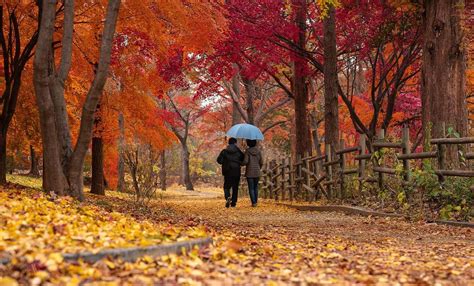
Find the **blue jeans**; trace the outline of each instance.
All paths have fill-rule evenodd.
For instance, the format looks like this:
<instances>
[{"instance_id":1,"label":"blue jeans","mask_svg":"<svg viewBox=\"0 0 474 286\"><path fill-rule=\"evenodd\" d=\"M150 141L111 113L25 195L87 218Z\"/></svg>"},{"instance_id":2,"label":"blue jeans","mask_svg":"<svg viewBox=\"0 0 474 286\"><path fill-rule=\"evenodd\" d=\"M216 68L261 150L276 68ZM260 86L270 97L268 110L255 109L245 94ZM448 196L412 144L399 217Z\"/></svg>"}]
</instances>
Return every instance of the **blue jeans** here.
<instances>
[{"instance_id":1,"label":"blue jeans","mask_svg":"<svg viewBox=\"0 0 474 286\"><path fill-rule=\"evenodd\" d=\"M258 183L259 179L258 177L256 178L247 178L248 185L249 189L249 193L252 204L257 204L258 198Z\"/></svg>"}]
</instances>

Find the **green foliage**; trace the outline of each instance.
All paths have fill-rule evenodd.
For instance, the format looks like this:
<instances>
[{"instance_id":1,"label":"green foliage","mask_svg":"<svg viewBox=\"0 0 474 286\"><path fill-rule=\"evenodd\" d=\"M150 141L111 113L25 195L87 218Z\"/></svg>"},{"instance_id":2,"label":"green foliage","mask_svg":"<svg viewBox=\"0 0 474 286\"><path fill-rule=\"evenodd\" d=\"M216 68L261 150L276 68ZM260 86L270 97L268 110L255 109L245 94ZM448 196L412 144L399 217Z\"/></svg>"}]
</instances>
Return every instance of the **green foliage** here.
<instances>
[{"instance_id":1,"label":"green foliage","mask_svg":"<svg viewBox=\"0 0 474 286\"><path fill-rule=\"evenodd\" d=\"M447 134L446 135L448 136L445 136L449 138L453 137L456 138L460 138L460 134L459 133L455 131L453 127L449 127L447 130Z\"/></svg>"},{"instance_id":2,"label":"green foliage","mask_svg":"<svg viewBox=\"0 0 474 286\"><path fill-rule=\"evenodd\" d=\"M384 158L387 154L389 152L388 149L383 148L378 150L374 152L373 153L371 159L375 162L380 165L383 164L384 160Z\"/></svg>"},{"instance_id":3,"label":"green foliage","mask_svg":"<svg viewBox=\"0 0 474 286\"><path fill-rule=\"evenodd\" d=\"M413 179L414 187L420 191L424 192L427 196L427 200L431 208L437 210L441 219L469 220L474 200L473 192L470 190L470 186L474 184L474 178L467 178L448 177L444 182L440 183L436 174L430 164L425 164L423 170L419 169L413 173Z\"/></svg>"}]
</instances>

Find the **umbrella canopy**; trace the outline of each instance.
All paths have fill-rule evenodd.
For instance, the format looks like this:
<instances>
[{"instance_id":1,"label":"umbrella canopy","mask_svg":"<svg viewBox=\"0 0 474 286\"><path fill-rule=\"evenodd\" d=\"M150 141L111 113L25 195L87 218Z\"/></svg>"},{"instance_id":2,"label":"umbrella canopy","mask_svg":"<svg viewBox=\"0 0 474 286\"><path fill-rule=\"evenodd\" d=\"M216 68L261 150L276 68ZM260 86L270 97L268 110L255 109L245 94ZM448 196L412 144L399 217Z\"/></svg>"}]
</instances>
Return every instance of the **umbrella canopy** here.
<instances>
[{"instance_id":1,"label":"umbrella canopy","mask_svg":"<svg viewBox=\"0 0 474 286\"><path fill-rule=\"evenodd\" d=\"M252 140L261 140L265 139L261 131L256 126L249 124L243 123L245 124L237 124L231 127L226 134L227 136L235 138L249 139Z\"/></svg>"}]
</instances>

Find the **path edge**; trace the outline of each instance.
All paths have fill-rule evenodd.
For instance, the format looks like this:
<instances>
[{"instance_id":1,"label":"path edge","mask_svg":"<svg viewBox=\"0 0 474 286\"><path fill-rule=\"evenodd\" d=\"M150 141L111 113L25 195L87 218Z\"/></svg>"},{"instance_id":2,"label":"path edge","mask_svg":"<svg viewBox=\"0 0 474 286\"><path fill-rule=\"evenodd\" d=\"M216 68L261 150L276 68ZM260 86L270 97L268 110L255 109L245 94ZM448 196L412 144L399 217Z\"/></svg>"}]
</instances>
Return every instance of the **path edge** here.
<instances>
[{"instance_id":1,"label":"path edge","mask_svg":"<svg viewBox=\"0 0 474 286\"><path fill-rule=\"evenodd\" d=\"M354 215L368 216L387 217L391 217L404 218L409 219L409 217L399 214L393 213L389 213L374 211L369 209L358 207L339 205L309 206L311 205L295 205L284 203L280 203L280 205L295 209L302 211L308 211L331 212L341 212ZM433 223L443 225L462 227L474 228L474 223L444 220L431 220L425 222L429 223Z\"/></svg>"},{"instance_id":2,"label":"path edge","mask_svg":"<svg viewBox=\"0 0 474 286\"><path fill-rule=\"evenodd\" d=\"M123 261L132 262L143 256L147 255L153 257L158 257L171 254L175 254L179 255L189 251L196 247L200 247L207 246L213 243L212 237L204 237L206 238L201 238L165 244L161 244L144 247L135 247L123 248L105 249L95 253L91 252L83 252L71 254L71 253L62 254L64 261L71 262L81 260L90 263L94 263L105 258L118 259L122 259ZM12 260L9 258L0 258L0 264L6 265Z\"/></svg>"}]
</instances>

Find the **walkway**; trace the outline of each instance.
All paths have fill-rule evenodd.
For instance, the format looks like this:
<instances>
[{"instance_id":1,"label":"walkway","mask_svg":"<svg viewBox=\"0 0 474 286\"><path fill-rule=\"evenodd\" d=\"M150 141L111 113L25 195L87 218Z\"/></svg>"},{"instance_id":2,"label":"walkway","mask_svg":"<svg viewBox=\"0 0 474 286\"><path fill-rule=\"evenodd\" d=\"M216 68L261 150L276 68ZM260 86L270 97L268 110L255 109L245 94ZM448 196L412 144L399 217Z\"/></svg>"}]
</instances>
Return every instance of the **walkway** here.
<instances>
[{"instance_id":1,"label":"walkway","mask_svg":"<svg viewBox=\"0 0 474 286\"><path fill-rule=\"evenodd\" d=\"M333 213L301 212L277 205L272 202L263 202L256 208L251 208L248 199L240 199L237 208L225 209L223 199L210 198L206 194L206 198L180 198L175 196L165 200L167 213L166 218L174 223L191 225L204 224L212 234L216 242L216 246L201 252L197 264L173 263L177 277L183 282L203 282L207 284L260 284L265 281L268 285L277 284L299 283L306 284L319 283L392 285L394 281L418 285L438 283L442 285L474 285L474 233L471 229L420 223L410 223L394 218L370 218Z\"/></svg>"}]
</instances>

